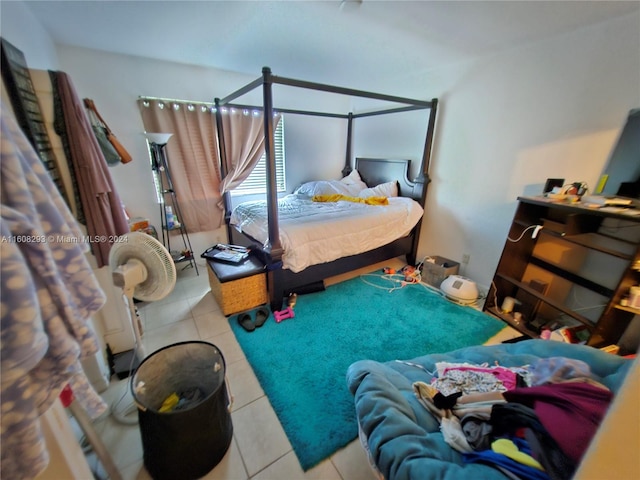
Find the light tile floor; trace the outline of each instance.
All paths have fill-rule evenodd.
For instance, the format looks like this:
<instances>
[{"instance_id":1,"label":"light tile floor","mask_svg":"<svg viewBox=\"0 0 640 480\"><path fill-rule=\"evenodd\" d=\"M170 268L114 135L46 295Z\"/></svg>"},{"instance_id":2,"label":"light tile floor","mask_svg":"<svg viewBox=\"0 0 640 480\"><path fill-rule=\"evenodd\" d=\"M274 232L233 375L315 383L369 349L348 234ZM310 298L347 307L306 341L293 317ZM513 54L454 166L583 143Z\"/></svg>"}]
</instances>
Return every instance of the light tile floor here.
<instances>
[{"instance_id":1,"label":"light tile floor","mask_svg":"<svg viewBox=\"0 0 640 480\"><path fill-rule=\"evenodd\" d=\"M210 291L205 264L199 265L199 277L193 268L180 271L174 291L164 299L149 304L139 303L138 308L144 328L143 343L148 354L164 346L182 341L203 340L215 344L221 351L225 359L230 388L234 399L231 414L234 430L232 443L224 458L205 478L210 480L225 479L286 480L290 479L355 480L373 480L377 478L370 466L360 443L356 440L309 471L303 472L277 417L243 353L229 325L228 318L223 315ZM114 415L107 415L95 422L95 427L125 480L145 480L151 478L143 464L140 433L138 424L127 425L115 420ZM116 379L102 395L113 410L121 411L132 402L127 381ZM87 458L93 470L98 472L97 478L107 478L94 454L90 453ZM487 343L496 343L514 336L513 331L507 328ZM362 269L368 272L378 267L389 266L396 268L404 266L400 259ZM350 278L364 272L358 271L328 280L329 284Z\"/></svg>"}]
</instances>

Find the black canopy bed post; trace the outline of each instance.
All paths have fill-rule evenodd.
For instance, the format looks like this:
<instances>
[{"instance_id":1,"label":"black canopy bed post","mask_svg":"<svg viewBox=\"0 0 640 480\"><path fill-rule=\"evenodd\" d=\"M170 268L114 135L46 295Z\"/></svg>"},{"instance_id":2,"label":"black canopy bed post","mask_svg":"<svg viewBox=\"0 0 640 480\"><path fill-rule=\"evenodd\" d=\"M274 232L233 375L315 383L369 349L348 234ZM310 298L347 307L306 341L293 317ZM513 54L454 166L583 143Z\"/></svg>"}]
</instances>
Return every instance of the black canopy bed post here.
<instances>
[{"instance_id":1,"label":"black canopy bed post","mask_svg":"<svg viewBox=\"0 0 640 480\"><path fill-rule=\"evenodd\" d=\"M426 198L428 185L431 181L429 173L436 117L438 100L434 98L431 101L431 105L422 159L421 168L418 176L413 181L415 185L413 196L419 198L423 209L426 204ZM412 243L411 252L407 257L408 264L416 264L422 221L421 219L415 227L415 233Z\"/></svg>"},{"instance_id":2,"label":"black canopy bed post","mask_svg":"<svg viewBox=\"0 0 640 480\"><path fill-rule=\"evenodd\" d=\"M228 175L226 147L225 143L222 118L222 115L219 98L215 98L214 102L215 106L217 135L220 159L220 168L222 179L223 179ZM223 193L224 215L227 233L227 238L231 239L230 223L230 219L232 207L231 200L231 195L228 190Z\"/></svg>"},{"instance_id":3,"label":"black canopy bed post","mask_svg":"<svg viewBox=\"0 0 640 480\"><path fill-rule=\"evenodd\" d=\"M352 164L352 143L353 121L354 117L352 112L349 112L347 119L347 135L346 150L345 165L341 173L345 177L349 175L352 171L351 162Z\"/></svg>"},{"instance_id":4,"label":"black canopy bed post","mask_svg":"<svg viewBox=\"0 0 640 480\"><path fill-rule=\"evenodd\" d=\"M263 67L263 74L264 132L264 144L266 159L266 177L269 233L269 244L267 247L271 254L270 256L276 261L280 260L282 255L282 248L279 237L278 204L276 176L275 153L274 130L273 120L274 118L272 93L271 70L267 67Z\"/></svg>"},{"instance_id":5,"label":"black canopy bed post","mask_svg":"<svg viewBox=\"0 0 640 480\"><path fill-rule=\"evenodd\" d=\"M360 118L406 112L417 110L429 109L430 113L428 121L422 158L418 175L412 180L406 179L407 183L411 186L411 190L408 195L420 203L423 209L426 203L427 186L431 182L429 175L430 163L430 159L435 128L435 124L438 100L434 99L428 102L423 101L406 99L397 97L380 96L387 99L392 98L397 102L409 103L410 105L396 108L369 112L355 115L349 114L348 139L348 156L350 156L350 150L352 130L351 122L353 118ZM422 219L413 229L411 248L406 257L408 264L416 264Z\"/></svg>"},{"instance_id":6,"label":"black canopy bed post","mask_svg":"<svg viewBox=\"0 0 640 480\"><path fill-rule=\"evenodd\" d=\"M422 159L421 170L418 177L413 181L422 185L420 194L418 195L423 205L426 203L426 197L427 185L431 180L429 174L433 140L435 128L435 124L438 100L436 99L432 99L425 142Z\"/></svg>"},{"instance_id":7,"label":"black canopy bed post","mask_svg":"<svg viewBox=\"0 0 640 480\"><path fill-rule=\"evenodd\" d=\"M271 71L267 66L262 69L263 77L264 136L266 160L268 235L269 241L265 248L269 260L267 266L267 281L271 310L281 310L284 292L281 287L282 283L278 278L282 267L282 256L283 252L279 234L278 203L275 157L274 124Z\"/></svg>"}]
</instances>

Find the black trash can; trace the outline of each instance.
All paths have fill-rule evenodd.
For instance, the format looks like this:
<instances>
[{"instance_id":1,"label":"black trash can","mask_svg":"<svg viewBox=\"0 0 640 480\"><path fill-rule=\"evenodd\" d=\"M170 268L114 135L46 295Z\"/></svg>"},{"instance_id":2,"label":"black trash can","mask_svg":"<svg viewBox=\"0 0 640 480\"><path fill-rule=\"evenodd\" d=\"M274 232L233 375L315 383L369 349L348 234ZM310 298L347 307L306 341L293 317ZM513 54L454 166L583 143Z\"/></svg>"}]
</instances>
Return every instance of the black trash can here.
<instances>
[{"instance_id":1,"label":"black trash can","mask_svg":"<svg viewBox=\"0 0 640 480\"><path fill-rule=\"evenodd\" d=\"M137 406L142 441L144 464L150 475L156 480L196 479L205 475L217 465L224 456L231 442L233 429L229 406L229 395L225 381L226 367L222 353L216 346L207 342L194 341L173 344L156 351L143 360L135 372L131 384L132 393ZM163 404L171 404L170 410L163 409Z\"/></svg>"}]
</instances>

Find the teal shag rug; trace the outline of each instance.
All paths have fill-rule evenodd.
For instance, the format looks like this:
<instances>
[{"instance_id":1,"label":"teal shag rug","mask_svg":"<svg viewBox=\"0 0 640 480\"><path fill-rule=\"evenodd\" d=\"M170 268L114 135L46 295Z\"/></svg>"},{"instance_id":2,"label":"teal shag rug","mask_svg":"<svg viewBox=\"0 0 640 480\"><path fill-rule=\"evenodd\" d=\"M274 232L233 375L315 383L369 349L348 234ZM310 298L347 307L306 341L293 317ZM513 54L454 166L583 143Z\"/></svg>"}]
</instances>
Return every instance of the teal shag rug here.
<instances>
[{"instance_id":1,"label":"teal shag rug","mask_svg":"<svg viewBox=\"0 0 640 480\"><path fill-rule=\"evenodd\" d=\"M358 433L353 398L346 385L346 371L351 364L364 358L380 361L408 360L427 354L442 353L464 347L482 344L506 326L503 322L472 308L454 304L420 284L414 284L390 291L390 284L377 274L368 274L328 287L325 291L298 296L293 318L276 323L272 314L263 326L247 333L238 323L236 315L230 317L230 324L244 353L276 413L304 470L309 469L355 439Z\"/></svg>"}]
</instances>

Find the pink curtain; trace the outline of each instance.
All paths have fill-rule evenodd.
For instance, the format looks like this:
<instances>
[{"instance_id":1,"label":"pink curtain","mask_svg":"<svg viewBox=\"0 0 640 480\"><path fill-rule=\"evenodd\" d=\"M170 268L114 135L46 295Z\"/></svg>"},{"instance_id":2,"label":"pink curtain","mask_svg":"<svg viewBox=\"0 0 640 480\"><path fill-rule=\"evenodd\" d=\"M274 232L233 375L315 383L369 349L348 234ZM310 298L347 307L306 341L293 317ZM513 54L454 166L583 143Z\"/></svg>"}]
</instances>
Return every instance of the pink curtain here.
<instances>
[{"instance_id":1,"label":"pink curtain","mask_svg":"<svg viewBox=\"0 0 640 480\"><path fill-rule=\"evenodd\" d=\"M145 99L139 99L138 103L145 130L149 133L173 133L166 146L167 161L172 179L173 185L183 218L179 219L186 227L189 232L212 231L223 225L224 217L221 207L219 156L215 119L215 111L211 105L192 103Z\"/></svg>"},{"instance_id":2,"label":"pink curtain","mask_svg":"<svg viewBox=\"0 0 640 480\"><path fill-rule=\"evenodd\" d=\"M220 192L222 194L240 185L249 175L264 153L264 131L263 112L257 110L253 111L247 109L225 108L222 112L222 119L226 152L226 165L228 174L222 181ZM274 131L281 117L278 113L274 119Z\"/></svg>"}]
</instances>

